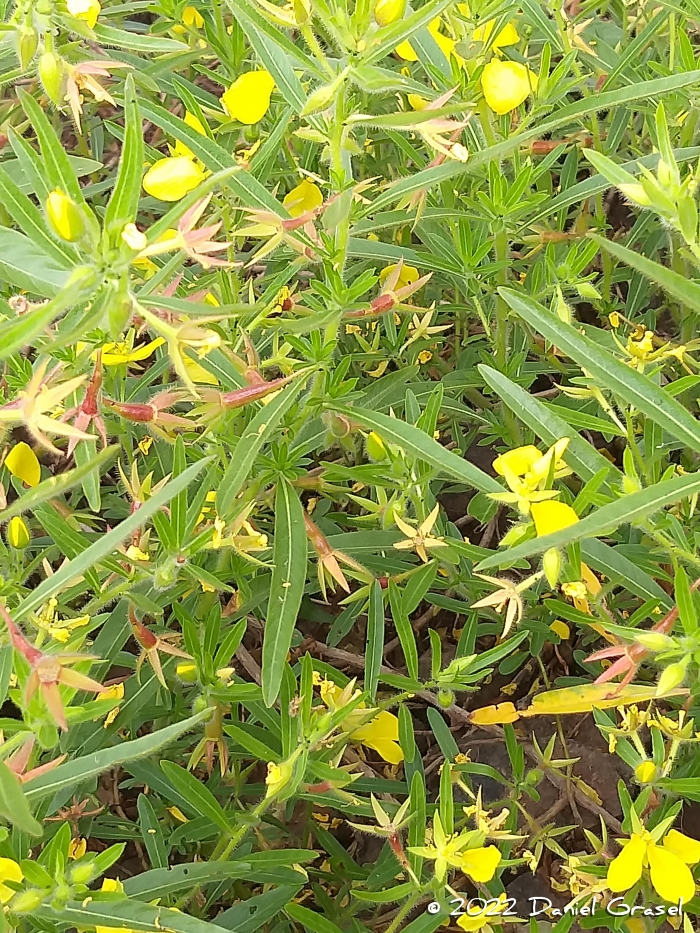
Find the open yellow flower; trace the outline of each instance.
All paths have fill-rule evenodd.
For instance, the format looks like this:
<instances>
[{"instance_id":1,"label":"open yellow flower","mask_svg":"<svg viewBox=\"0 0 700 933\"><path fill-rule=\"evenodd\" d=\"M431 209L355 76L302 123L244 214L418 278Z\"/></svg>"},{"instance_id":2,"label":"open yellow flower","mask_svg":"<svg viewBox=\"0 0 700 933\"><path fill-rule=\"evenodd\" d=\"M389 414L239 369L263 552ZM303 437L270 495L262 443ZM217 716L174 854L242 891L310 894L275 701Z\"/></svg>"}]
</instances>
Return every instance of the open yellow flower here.
<instances>
[{"instance_id":1,"label":"open yellow flower","mask_svg":"<svg viewBox=\"0 0 700 933\"><path fill-rule=\"evenodd\" d=\"M11 474L19 479L29 487L35 487L41 480L41 467L38 458L30 446L24 442L18 442L9 452L5 459L4 464Z\"/></svg>"},{"instance_id":2,"label":"open yellow flower","mask_svg":"<svg viewBox=\"0 0 700 933\"><path fill-rule=\"evenodd\" d=\"M387 710L379 711L370 722L358 725L360 721L366 718L368 711L365 704L361 704L342 721L342 729L348 733L351 741L361 744L373 749L386 761L391 764L398 764L405 759L399 742L399 731L398 718ZM338 709L347 701L346 696L352 696L352 689L342 688L330 680L321 680L320 691L322 701L332 710ZM348 687L354 686L354 681Z\"/></svg>"},{"instance_id":3,"label":"open yellow flower","mask_svg":"<svg viewBox=\"0 0 700 933\"><path fill-rule=\"evenodd\" d=\"M159 200L170 202L181 200L187 194L199 185L206 178L205 173L189 156L166 157L157 161L150 167L143 180L144 191Z\"/></svg>"},{"instance_id":4,"label":"open yellow flower","mask_svg":"<svg viewBox=\"0 0 700 933\"><path fill-rule=\"evenodd\" d=\"M296 218L308 212L314 211L322 206L324 202L322 191L317 185L307 179L303 179L295 188L288 192L283 201L284 206L292 217Z\"/></svg>"},{"instance_id":5,"label":"open yellow flower","mask_svg":"<svg viewBox=\"0 0 700 933\"><path fill-rule=\"evenodd\" d=\"M497 903L493 904L489 903L488 910L484 904L477 899L475 904L467 905L465 912L460 915L456 922L461 929L470 933L484 929L484 933L488 933L491 928L491 921L499 926L502 922L511 920L517 922L517 918L499 917L503 912L507 910L510 903L505 893L501 893L498 897Z\"/></svg>"},{"instance_id":6,"label":"open yellow flower","mask_svg":"<svg viewBox=\"0 0 700 933\"><path fill-rule=\"evenodd\" d=\"M487 105L496 113L500 115L508 113L521 105L537 86L537 77L531 70L521 63L510 61L503 61L495 58L484 66L481 78L481 85Z\"/></svg>"},{"instance_id":7,"label":"open yellow flower","mask_svg":"<svg viewBox=\"0 0 700 933\"><path fill-rule=\"evenodd\" d=\"M148 343L134 347L133 342L135 334L131 331L127 340L117 343L111 342L102 346L102 363L106 366L113 366L132 363L144 360L151 356L158 347L165 343L164 338L158 337Z\"/></svg>"},{"instance_id":8,"label":"open yellow flower","mask_svg":"<svg viewBox=\"0 0 700 933\"><path fill-rule=\"evenodd\" d=\"M409 851L435 862L434 870L436 878L440 881L445 879L449 867L458 868L475 882L484 883L491 881L501 860L501 853L496 846L482 846L486 835L480 831L471 831L450 835L446 834L442 825L439 813L436 811L433 822L432 837L432 844L416 847L411 847Z\"/></svg>"},{"instance_id":9,"label":"open yellow flower","mask_svg":"<svg viewBox=\"0 0 700 933\"><path fill-rule=\"evenodd\" d=\"M428 30L430 34L447 59L453 55L461 67L464 63L464 59L454 51L457 41L441 33L442 20L438 16L428 25ZM409 41L405 39L395 50L397 55L405 61L416 62L419 58Z\"/></svg>"},{"instance_id":10,"label":"open yellow flower","mask_svg":"<svg viewBox=\"0 0 700 933\"><path fill-rule=\"evenodd\" d=\"M495 472L504 478L511 492L489 494L489 497L497 501L516 505L522 514L529 515L531 505L555 498L558 494L556 490L548 489L550 479L559 478L571 473L562 459L569 442L569 438L562 438L555 443L543 455L532 445L517 448L501 455L494 460L493 465Z\"/></svg>"},{"instance_id":11,"label":"open yellow flower","mask_svg":"<svg viewBox=\"0 0 700 933\"><path fill-rule=\"evenodd\" d=\"M420 279L420 274L417 268L404 263L401 266L397 281L394 284L394 289L411 286ZM391 275L398 268L398 264L392 264L380 270L379 278L380 284L383 285Z\"/></svg>"},{"instance_id":12,"label":"open yellow flower","mask_svg":"<svg viewBox=\"0 0 700 933\"><path fill-rule=\"evenodd\" d=\"M101 5L99 0L67 0L67 9L70 15L85 22L92 29L96 24L99 15L101 11Z\"/></svg>"},{"instance_id":13,"label":"open yellow flower","mask_svg":"<svg viewBox=\"0 0 700 933\"><path fill-rule=\"evenodd\" d=\"M192 6L188 6L183 10L182 17L182 22L187 26L199 29L204 26L204 19L196 8Z\"/></svg>"},{"instance_id":14,"label":"open yellow flower","mask_svg":"<svg viewBox=\"0 0 700 933\"><path fill-rule=\"evenodd\" d=\"M517 44L520 38L516 28L512 23L507 23L498 33L491 43L491 49L496 50L505 47ZM495 20L491 20L476 27L473 33L473 39L486 44L490 40L495 24Z\"/></svg>"},{"instance_id":15,"label":"open yellow flower","mask_svg":"<svg viewBox=\"0 0 700 933\"><path fill-rule=\"evenodd\" d=\"M10 858L0 857L0 903L5 904L13 897L16 892L11 888L5 884L6 881L21 882L24 876L19 864Z\"/></svg>"},{"instance_id":16,"label":"open yellow flower","mask_svg":"<svg viewBox=\"0 0 700 933\"><path fill-rule=\"evenodd\" d=\"M248 125L254 124L263 119L269 109L271 96L275 86L274 78L265 70L258 70L241 74L222 96L221 101L223 107L230 117Z\"/></svg>"},{"instance_id":17,"label":"open yellow flower","mask_svg":"<svg viewBox=\"0 0 700 933\"><path fill-rule=\"evenodd\" d=\"M640 832L633 832L622 851L610 864L607 876L607 886L615 893L629 890L639 881L645 868L649 869L652 886L662 899L674 903L682 900L684 904L691 900L695 892L695 882L689 867L700 861L700 842L672 829L664 837L660 846L655 831L649 832L640 827Z\"/></svg>"}]
</instances>

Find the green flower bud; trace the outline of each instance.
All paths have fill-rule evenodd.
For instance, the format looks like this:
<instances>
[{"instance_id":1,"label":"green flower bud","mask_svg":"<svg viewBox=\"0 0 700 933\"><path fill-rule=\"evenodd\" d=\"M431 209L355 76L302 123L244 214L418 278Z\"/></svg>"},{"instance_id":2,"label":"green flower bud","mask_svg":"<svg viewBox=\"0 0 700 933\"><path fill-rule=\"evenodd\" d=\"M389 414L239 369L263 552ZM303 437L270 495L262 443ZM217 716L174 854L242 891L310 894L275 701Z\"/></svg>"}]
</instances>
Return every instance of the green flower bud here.
<instances>
[{"instance_id":1,"label":"green flower bud","mask_svg":"<svg viewBox=\"0 0 700 933\"><path fill-rule=\"evenodd\" d=\"M549 585L553 588L557 585L562 566L562 559L560 551L555 548L551 548L544 553L543 560L543 569Z\"/></svg>"},{"instance_id":2,"label":"green flower bud","mask_svg":"<svg viewBox=\"0 0 700 933\"><path fill-rule=\"evenodd\" d=\"M27 913L36 910L42 903L44 899L44 893L36 889L31 889L19 893L14 896L10 904L10 911L14 913Z\"/></svg>"},{"instance_id":3,"label":"green flower bud","mask_svg":"<svg viewBox=\"0 0 700 933\"><path fill-rule=\"evenodd\" d=\"M658 652L676 648L676 643L674 639L668 636L658 632L650 632L639 633L634 639L643 647L650 651Z\"/></svg>"},{"instance_id":4,"label":"green flower bud","mask_svg":"<svg viewBox=\"0 0 700 933\"><path fill-rule=\"evenodd\" d=\"M38 47L39 38L35 30L32 26L25 24L17 29L15 36L17 56L20 62L20 66L23 71L27 70L35 55Z\"/></svg>"},{"instance_id":5,"label":"green flower bud","mask_svg":"<svg viewBox=\"0 0 700 933\"><path fill-rule=\"evenodd\" d=\"M52 51L45 51L40 57L38 65L38 74L45 92L51 102L57 107L61 105L62 101L62 90L64 74L64 67L62 59Z\"/></svg>"},{"instance_id":6,"label":"green flower bud","mask_svg":"<svg viewBox=\"0 0 700 933\"><path fill-rule=\"evenodd\" d=\"M368 456L375 461L382 461L387 459L387 453L386 448L382 439L376 432L371 431L366 440L366 448Z\"/></svg>"},{"instance_id":7,"label":"green flower bud","mask_svg":"<svg viewBox=\"0 0 700 933\"><path fill-rule=\"evenodd\" d=\"M685 677L687 661L681 661L669 665L662 673L657 685L656 696L659 697L664 696L677 687L682 683Z\"/></svg>"},{"instance_id":8,"label":"green flower bud","mask_svg":"<svg viewBox=\"0 0 700 933\"><path fill-rule=\"evenodd\" d=\"M71 881L75 884L89 884L93 879L95 875L94 866L93 862L83 862L74 865L70 873Z\"/></svg>"},{"instance_id":9,"label":"green flower bud","mask_svg":"<svg viewBox=\"0 0 700 933\"><path fill-rule=\"evenodd\" d=\"M437 694L437 700L440 707L444 709L448 709L455 703L455 695L453 691L445 688L440 688Z\"/></svg>"}]
</instances>

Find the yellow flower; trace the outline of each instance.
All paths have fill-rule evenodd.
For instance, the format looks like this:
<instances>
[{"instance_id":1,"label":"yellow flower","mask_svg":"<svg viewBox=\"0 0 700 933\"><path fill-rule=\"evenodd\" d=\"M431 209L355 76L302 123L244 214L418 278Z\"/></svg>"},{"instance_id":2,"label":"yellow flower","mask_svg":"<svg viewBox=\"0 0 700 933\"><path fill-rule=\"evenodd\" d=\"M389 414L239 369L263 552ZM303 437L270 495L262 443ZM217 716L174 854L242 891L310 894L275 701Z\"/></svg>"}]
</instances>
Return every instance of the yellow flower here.
<instances>
[{"instance_id":1,"label":"yellow flower","mask_svg":"<svg viewBox=\"0 0 700 933\"><path fill-rule=\"evenodd\" d=\"M537 76L523 64L516 62L493 59L484 67L481 78L481 84L486 102L493 111L500 115L508 113L522 104L537 85Z\"/></svg>"},{"instance_id":2,"label":"yellow flower","mask_svg":"<svg viewBox=\"0 0 700 933\"><path fill-rule=\"evenodd\" d=\"M204 171L188 156L183 156L166 157L157 161L150 167L143 180L143 187L146 192L157 199L167 202L178 201L200 184L206 176Z\"/></svg>"},{"instance_id":3,"label":"yellow flower","mask_svg":"<svg viewBox=\"0 0 700 933\"><path fill-rule=\"evenodd\" d=\"M146 344L133 347L133 331L130 335L131 342L109 343L102 346L102 363L106 366L113 366L135 362L148 359L159 346L165 343L164 338L159 337Z\"/></svg>"},{"instance_id":4,"label":"yellow flower","mask_svg":"<svg viewBox=\"0 0 700 933\"><path fill-rule=\"evenodd\" d=\"M220 384L216 377L195 360L187 354L183 354L182 359L185 368L193 383L217 386Z\"/></svg>"},{"instance_id":5,"label":"yellow flower","mask_svg":"<svg viewBox=\"0 0 700 933\"><path fill-rule=\"evenodd\" d=\"M323 205L324 198L320 188L314 183L304 178L300 183L287 194L283 201L283 205L294 219L306 213L317 209Z\"/></svg>"},{"instance_id":6,"label":"yellow flower","mask_svg":"<svg viewBox=\"0 0 700 933\"><path fill-rule=\"evenodd\" d=\"M477 898L475 903L467 906L466 911L459 916L456 922L459 927L468 933L474 933L486 926L490 927L490 920L500 925L501 921L497 915L501 914L508 908L509 904L506 894L502 893L498 897L497 903L489 905L488 909L484 906L484 902Z\"/></svg>"},{"instance_id":7,"label":"yellow flower","mask_svg":"<svg viewBox=\"0 0 700 933\"><path fill-rule=\"evenodd\" d=\"M573 508L566 503L552 500L541 502L532 502L531 511L535 526L537 536L541 537L563 529L576 523L580 520Z\"/></svg>"},{"instance_id":8,"label":"yellow flower","mask_svg":"<svg viewBox=\"0 0 700 933\"><path fill-rule=\"evenodd\" d=\"M104 878L101 887L101 891L113 893L124 893L123 885L119 879ZM95 933L135 933L130 928L118 928L95 926Z\"/></svg>"},{"instance_id":9,"label":"yellow flower","mask_svg":"<svg viewBox=\"0 0 700 933\"><path fill-rule=\"evenodd\" d=\"M479 845L484 839L485 834L479 831L463 832L449 836L445 834L438 811L434 817L432 835L432 844L418 847L411 847L409 851L435 862L435 877L441 882L445 877L449 866L458 868L476 882L488 882L493 878L497 867L501 860L501 852L494 846Z\"/></svg>"},{"instance_id":10,"label":"yellow flower","mask_svg":"<svg viewBox=\"0 0 700 933\"><path fill-rule=\"evenodd\" d=\"M454 51L457 42L441 33L440 29L442 22L438 16L430 22L428 30L434 40L448 60L452 54L461 67L464 63L464 59ZM397 55L404 60L414 62L419 60L418 56L409 41L405 40L395 50Z\"/></svg>"},{"instance_id":11,"label":"yellow flower","mask_svg":"<svg viewBox=\"0 0 700 933\"><path fill-rule=\"evenodd\" d=\"M59 189L55 189L48 196L46 203L46 210L49 223L55 234L64 241L75 242L81 239L85 232L85 222L79 207L66 193Z\"/></svg>"},{"instance_id":12,"label":"yellow flower","mask_svg":"<svg viewBox=\"0 0 700 933\"><path fill-rule=\"evenodd\" d=\"M24 442L18 442L9 452L4 462L6 467L12 475L18 478L29 487L35 487L41 480L41 467L38 458L30 446Z\"/></svg>"},{"instance_id":13,"label":"yellow flower","mask_svg":"<svg viewBox=\"0 0 700 933\"><path fill-rule=\"evenodd\" d=\"M193 114L186 112L184 118L184 123L200 135L207 136L206 130L200 120ZM191 159L195 159L194 153L182 142L179 139L172 148L171 146L171 152L173 156L184 156Z\"/></svg>"},{"instance_id":14,"label":"yellow flower","mask_svg":"<svg viewBox=\"0 0 700 933\"><path fill-rule=\"evenodd\" d=\"M649 867L651 884L662 899L674 903L680 900L687 904L695 894L695 883L689 867L700 861L700 842L672 829L664 837L663 844L659 845L652 832L648 832L640 828L640 832L633 832L622 851L609 865L606 885L615 893L629 890L640 880L645 867Z\"/></svg>"},{"instance_id":15,"label":"yellow flower","mask_svg":"<svg viewBox=\"0 0 700 933\"><path fill-rule=\"evenodd\" d=\"M386 761L391 764L397 764L404 760L403 752L399 743L398 718L388 711L380 711L370 722L360 725L356 724L368 715L365 704L361 704L342 721L342 728L349 733L350 740L364 745L376 751ZM344 690L333 682L328 680L322 680L320 684L321 699L332 711L351 699L352 690L347 687Z\"/></svg>"},{"instance_id":16,"label":"yellow flower","mask_svg":"<svg viewBox=\"0 0 700 933\"><path fill-rule=\"evenodd\" d=\"M507 23L500 31L494 39L491 45L493 50L517 44L520 38L516 28L512 23ZM494 28L495 20L491 20L486 23L480 25L475 28L473 35L473 40L481 42L488 43Z\"/></svg>"},{"instance_id":17,"label":"yellow flower","mask_svg":"<svg viewBox=\"0 0 700 933\"><path fill-rule=\"evenodd\" d=\"M418 269L409 265L403 264L396 283L394 285L394 290L412 285L421 277ZM399 264L391 264L380 271L379 278L380 283L382 286L385 282L397 268Z\"/></svg>"},{"instance_id":18,"label":"yellow flower","mask_svg":"<svg viewBox=\"0 0 700 933\"><path fill-rule=\"evenodd\" d=\"M196 8L192 6L188 6L183 10L182 17L182 22L187 26L199 29L204 26L204 19Z\"/></svg>"},{"instance_id":19,"label":"yellow flower","mask_svg":"<svg viewBox=\"0 0 700 933\"><path fill-rule=\"evenodd\" d=\"M511 723L517 721L520 717L518 712L512 702L508 701L488 706L474 710L470 712L470 722L476 725L487 725Z\"/></svg>"},{"instance_id":20,"label":"yellow flower","mask_svg":"<svg viewBox=\"0 0 700 933\"><path fill-rule=\"evenodd\" d=\"M649 783L654 780L657 774L657 768L653 761L649 760L646 760L641 762L635 769L635 777L638 782L644 784Z\"/></svg>"},{"instance_id":21,"label":"yellow flower","mask_svg":"<svg viewBox=\"0 0 700 933\"><path fill-rule=\"evenodd\" d=\"M382 27L390 25L403 18L406 8L406 0L376 0L374 8L374 18L377 24Z\"/></svg>"},{"instance_id":22,"label":"yellow flower","mask_svg":"<svg viewBox=\"0 0 700 933\"><path fill-rule=\"evenodd\" d=\"M509 471L517 477L523 476L530 471L535 462L542 456L540 451L533 445L527 445L507 452L501 455L494 460L492 465L495 472L499 475L505 477Z\"/></svg>"},{"instance_id":23,"label":"yellow flower","mask_svg":"<svg viewBox=\"0 0 700 933\"><path fill-rule=\"evenodd\" d=\"M239 76L221 98L222 105L231 118L248 125L252 125L262 120L269 108L271 95L275 87L274 78L265 70L258 70L245 73Z\"/></svg>"},{"instance_id":24,"label":"yellow flower","mask_svg":"<svg viewBox=\"0 0 700 933\"><path fill-rule=\"evenodd\" d=\"M85 21L91 29L95 26L99 15L101 11L101 5L99 0L67 0L67 8L70 15L78 19Z\"/></svg>"},{"instance_id":25,"label":"yellow flower","mask_svg":"<svg viewBox=\"0 0 700 933\"><path fill-rule=\"evenodd\" d=\"M23 880L23 873L18 863L9 858L0 857L0 903L5 904L14 896L15 891L4 883L5 881L20 882Z\"/></svg>"},{"instance_id":26,"label":"yellow flower","mask_svg":"<svg viewBox=\"0 0 700 933\"><path fill-rule=\"evenodd\" d=\"M9 522L7 532L8 541L13 548L18 549L24 549L29 545L31 538L29 530L23 519L19 516L14 516Z\"/></svg>"}]
</instances>

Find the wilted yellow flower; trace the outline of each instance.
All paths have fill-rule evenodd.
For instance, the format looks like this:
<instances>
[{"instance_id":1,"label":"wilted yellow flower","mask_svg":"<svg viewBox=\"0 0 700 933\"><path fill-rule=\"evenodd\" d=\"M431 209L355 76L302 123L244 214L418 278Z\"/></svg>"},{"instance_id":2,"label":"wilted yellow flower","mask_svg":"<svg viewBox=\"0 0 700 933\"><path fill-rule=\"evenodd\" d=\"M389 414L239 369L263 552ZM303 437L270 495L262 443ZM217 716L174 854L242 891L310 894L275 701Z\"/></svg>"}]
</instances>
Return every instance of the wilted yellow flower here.
<instances>
[{"instance_id":1,"label":"wilted yellow flower","mask_svg":"<svg viewBox=\"0 0 700 933\"><path fill-rule=\"evenodd\" d=\"M8 541L13 548L20 549L24 549L29 545L31 538L29 530L23 519L18 515L9 520L7 533Z\"/></svg>"},{"instance_id":2,"label":"wilted yellow flower","mask_svg":"<svg viewBox=\"0 0 700 933\"><path fill-rule=\"evenodd\" d=\"M78 19L85 21L90 28L94 28L101 10L101 5L99 0L67 0L67 9L70 15Z\"/></svg>"},{"instance_id":3,"label":"wilted yellow flower","mask_svg":"<svg viewBox=\"0 0 700 933\"><path fill-rule=\"evenodd\" d=\"M260 121L268 111L272 92L276 86L273 78L266 70L258 70L245 73L239 76L221 98L222 105L230 117L250 126Z\"/></svg>"},{"instance_id":4,"label":"wilted yellow flower","mask_svg":"<svg viewBox=\"0 0 700 933\"><path fill-rule=\"evenodd\" d=\"M68 849L68 857L71 859L78 859L85 855L87 848L87 844L86 839L82 837L71 838Z\"/></svg>"},{"instance_id":5,"label":"wilted yellow flower","mask_svg":"<svg viewBox=\"0 0 700 933\"><path fill-rule=\"evenodd\" d=\"M487 105L495 112L500 115L508 113L522 104L537 85L537 76L523 64L516 62L494 59L484 66L481 78L481 85Z\"/></svg>"},{"instance_id":6,"label":"wilted yellow flower","mask_svg":"<svg viewBox=\"0 0 700 933\"><path fill-rule=\"evenodd\" d=\"M206 176L204 172L189 156L182 156L166 157L157 161L150 167L143 180L143 187L146 192L159 200L171 202L180 200L202 182Z\"/></svg>"},{"instance_id":7,"label":"wilted yellow flower","mask_svg":"<svg viewBox=\"0 0 700 933\"><path fill-rule=\"evenodd\" d=\"M19 442L9 452L5 459L4 464L12 475L18 478L28 486L33 487L39 483L41 478L41 467L38 458L30 446L24 442Z\"/></svg>"},{"instance_id":8,"label":"wilted yellow flower","mask_svg":"<svg viewBox=\"0 0 700 933\"><path fill-rule=\"evenodd\" d=\"M68 242L75 242L81 239L85 232L85 220L79 207L66 193L59 189L55 189L48 196L46 203L47 218L52 229L59 238Z\"/></svg>"},{"instance_id":9,"label":"wilted yellow flower","mask_svg":"<svg viewBox=\"0 0 700 933\"><path fill-rule=\"evenodd\" d=\"M406 522L394 513L394 520L400 531L407 536L405 540L394 543L394 548L402 550L407 549L414 549L423 562L427 563L429 559L428 551L432 549L447 546L446 542L440 537L433 536L431 532L439 514L440 507L438 503L425 520L416 528Z\"/></svg>"},{"instance_id":10,"label":"wilted yellow flower","mask_svg":"<svg viewBox=\"0 0 700 933\"><path fill-rule=\"evenodd\" d=\"M314 183L304 178L300 183L287 194L283 200L283 204L293 218L298 217L308 212L318 209L323 205L324 199L321 189Z\"/></svg>"},{"instance_id":11,"label":"wilted yellow flower","mask_svg":"<svg viewBox=\"0 0 700 933\"><path fill-rule=\"evenodd\" d=\"M0 857L0 903L5 904L14 896L15 891L3 882L10 881L19 883L23 880L24 876L19 864L10 858Z\"/></svg>"}]
</instances>

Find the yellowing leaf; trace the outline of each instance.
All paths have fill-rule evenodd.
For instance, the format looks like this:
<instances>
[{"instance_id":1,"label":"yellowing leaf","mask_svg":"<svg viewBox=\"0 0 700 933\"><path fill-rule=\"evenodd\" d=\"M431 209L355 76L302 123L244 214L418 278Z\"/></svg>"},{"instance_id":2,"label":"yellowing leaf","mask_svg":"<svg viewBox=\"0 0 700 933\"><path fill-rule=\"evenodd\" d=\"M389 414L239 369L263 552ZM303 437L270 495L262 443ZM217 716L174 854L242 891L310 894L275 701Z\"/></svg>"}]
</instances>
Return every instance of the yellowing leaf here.
<instances>
[{"instance_id":1,"label":"yellowing leaf","mask_svg":"<svg viewBox=\"0 0 700 933\"><path fill-rule=\"evenodd\" d=\"M618 693L618 685L609 683L595 684L596 683L573 686L546 692L534 697L531 706L520 713L523 717L591 712L595 708L602 709L619 707L634 703L641 703L654 699L656 695L656 687L652 685L628 685ZM677 689L672 691L667 695L677 695L688 694L687 690Z\"/></svg>"}]
</instances>

